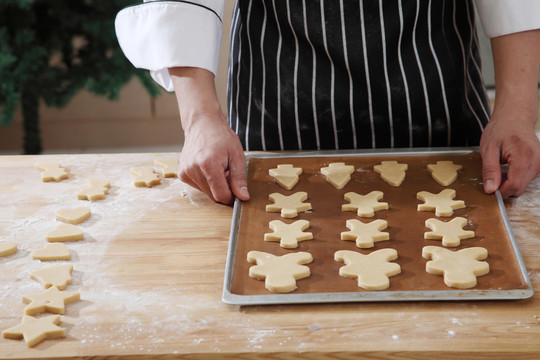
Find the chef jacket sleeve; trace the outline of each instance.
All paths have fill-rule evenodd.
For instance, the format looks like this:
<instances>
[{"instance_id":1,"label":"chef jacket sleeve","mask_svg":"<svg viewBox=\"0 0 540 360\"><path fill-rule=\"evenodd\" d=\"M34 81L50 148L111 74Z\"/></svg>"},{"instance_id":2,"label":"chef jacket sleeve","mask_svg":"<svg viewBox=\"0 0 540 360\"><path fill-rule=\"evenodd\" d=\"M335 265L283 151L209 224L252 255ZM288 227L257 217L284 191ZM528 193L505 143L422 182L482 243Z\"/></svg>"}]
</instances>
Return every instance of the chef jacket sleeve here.
<instances>
[{"instance_id":1,"label":"chef jacket sleeve","mask_svg":"<svg viewBox=\"0 0 540 360\"><path fill-rule=\"evenodd\" d=\"M224 9L224 0L191 0L189 1L150 1L122 9L117 15L115 21L115 27L117 36L121 49L132 64L136 67L150 70L150 74L155 81L168 91L174 90L167 68L180 66L204 68L216 74L218 65L222 34L222 20Z\"/></svg>"},{"instance_id":2,"label":"chef jacket sleeve","mask_svg":"<svg viewBox=\"0 0 540 360\"><path fill-rule=\"evenodd\" d=\"M476 0L476 6L486 35L491 38L508 34L530 30L540 29L540 0Z\"/></svg>"}]
</instances>

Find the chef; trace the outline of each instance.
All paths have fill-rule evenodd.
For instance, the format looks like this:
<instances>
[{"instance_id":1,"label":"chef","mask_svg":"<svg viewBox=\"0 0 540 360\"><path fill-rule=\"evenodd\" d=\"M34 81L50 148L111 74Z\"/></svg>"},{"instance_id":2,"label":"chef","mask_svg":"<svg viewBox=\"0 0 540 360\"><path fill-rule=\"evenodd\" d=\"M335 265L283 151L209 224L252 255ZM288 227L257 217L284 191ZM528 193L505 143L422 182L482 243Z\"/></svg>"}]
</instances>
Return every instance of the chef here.
<instances>
[{"instance_id":1,"label":"chef","mask_svg":"<svg viewBox=\"0 0 540 360\"><path fill-rule=\"evenodd\" d=\"M479 146L483 161L483 183L486 194L499 190L504 197L521 195L529 183L540 171L540 143L534 131L538 104L537 91L540 62L540 0L458 0L376 1L238 0L233 12L228 80L228 118L224 116L217 99L214 78L217 71L225 1L200 0L196 1L153 1L123 9L116 18L116 30L120 45L128 58L136 67L148 69L155 80L168 91L175 91L185 137L180 163L180 178L218 202L229 203L236 197L249 200L245 170L244 150L318 150L335 149ZM475 8L479 14L486 32L491 39L495 70L496 100L492 114L482 81L475 20ZM501 166L508 163L507 177L502 177Z\"/></svg>"}]
</instances>

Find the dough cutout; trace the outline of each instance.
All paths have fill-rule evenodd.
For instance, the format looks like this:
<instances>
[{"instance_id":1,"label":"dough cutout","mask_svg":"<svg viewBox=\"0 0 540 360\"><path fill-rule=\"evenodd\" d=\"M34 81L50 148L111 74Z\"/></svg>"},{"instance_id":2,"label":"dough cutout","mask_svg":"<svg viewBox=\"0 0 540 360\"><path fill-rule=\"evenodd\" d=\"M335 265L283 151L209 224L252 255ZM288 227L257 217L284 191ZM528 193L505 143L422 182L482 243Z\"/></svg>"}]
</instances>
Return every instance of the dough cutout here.
<instances>
[{"instance_id":1,"label":"dough cutout","mask_svg":"<svg viewBox=\"0 0 540 360\"><path fill-rule=\"evenodd\" d=\"M356 241L356 246L359 248L370 248L374 246L374 242L389 240L389 233L379 231L387 228L387 221L378 219L368 223L364 223L355 219L350 219L346 221L346 227L350 229L351 231L341 233L341 240Z\"/></svg>"},{"instance_id":2,"label":"dough cutout","mask_svg":"<svg viewBox=\"0 0 540 360\"><path fill-rule=\"evenodd\" d=\"M25 307L25 315L31 315L46 312L57 314L65 314L65 305L76 301L80 300L80 293L74 292L60 291L56 286L52 286L44 292L37 294L23 295L22 300L25 303L29 305Z\"/></svg>"},{"instance_id":3,"label":"dough cutout","mask_svg":"<svg viewBox=\"0 0 540 360\"><path fill-rule=\"evenodd\" d=\"M276 183L287 190L291 190L299 181L299 175L303 172L302 168L297 168L290 164L279 164L275 169L269 169L269 175L273 177Z\"/></svg>"},{"instance_id":4,"label":"dough cutout","mask_svg":"<svg viewBox=\"0 0 540 360\"><path fill-rule=\"evenodd\" d=\"M456 247L461 244L461 240L475 237L475 232L473 231L464 230L463 227L467 225L467 220L462 217L457 217L448 222L444 222L434 218L427 219L424 225L433 231L424 233L424 239L431 239L442 240L442 245L446 247Z\"/></svg>"},{"instance_id":5,"label":"dough cutout","mask_svg":"<svg viewBox=\"0 0 540 360\"><path fill-rule=\"evenodd\" d=\"M251 266L249 270L249 276L258 280L265 280L265 288L272 292L283 293L294 291L297 287L296 280L302 279L310 276L310 270L308 266L300 265L312 262L313 259L311 253L303 252L292 253L281 256L276 256L265 252L255 251L250 251L247 255L248 262L257 264L255 266Z\"/></svg>"},{"instance_id":6,"label":"dough cutout","mask_svg":"<svg viewBox=\"0 0 540 360\"><path fill-rule=\"evenodd\" d=\"M4 242L0 242L0 257L5 257L14 254L17 250L17 245L15 242L11 241L2 241Z\"/></svg>"},{"instance_id":7,"label":"dough cutout","mask_svg":"<svg viewBox=\"0 0 540 360\"><path fill-rule=\"evenodd\" d=\"M134 167L129 170L135 177L134 181L134 185L138 187L151 187L155 185L160 184L160 178L154 173L154 169L147 167Z\"/></svg>"},{"instance_id":8,"label":"dough cutout","mask_svg":"<svg viewBox=\"0 0 540 360\"><path fill-rule=\"evenodd\" d=\"M447 186L453 183L457 178L458 174L458 170L462 170L463 166L458 164L455 164L451 161L437 161L437 164L428 164L427 169L431 172L433 179L441 185Z\"/></svg>"},{"instance_id":9,"label":"dough cutout","mask_svg":"<svg viewBox=\"0 0 540 360\"><path fill-rule=\"evenodd\" d=\"M154 165L160 167L162 171L162 177L166 178L169 177L178 177L179 165L179 161L176 159L158 159L154 160Z\"/></svg>"},{"instance_id":10,"label":"dough cutout","mask_svg":"<svg viewBox=\"0 0 540 360\"><path fill-rule=\"evenodd\" d=\"M54 230L47 232L46 237L47 241L51 242L55 242L74 241L82 240L84 236L82 231L76 226L71 224L59 224Z\"/></svg>"},{"instance_id":11,"label":"dough cutout","mask_svg":"<svg viewBox=\"0 0 540 360\"><path fill-rule=\"evenodd\" d=\"M342 161L337 163L330 163L328 167L321 168L321 172L326 176L326 180L332 184L336 189L341 189L350 181L351 177L350 175L355 171L354 166L350 165L346 165Z\"/></svg>"},{"instance_id":12,"label":"dough cutout","mask_svg":"<svg viewBox=\"0 0 540 360\"><path fill-rule=\"evenodd\" d=\"M73 209L69 208L64 208L60 209L55 212L56 219L63 222L75 225L81 223L89 217L91 213L89 208L85 207L78 207Z\"/></svg>"},{"instance_id":13,"label":"dough cutout","mask_svg":"<svg viewBox=\"0 0 540 360\"><path fill-rule=\"evenodd\" d=\"M45 261L49 261L68 260L71 258L69 249L66 245L60 242L56 242L48 244L43 248L35 250L31 253L32 258L36 260Z\"/></svg>"},{"instance_id":14,"label":"dough cutout","mask_svg":"<svg viewBox=\"0 0 540 360\"><path fill-rule=\"evenodd\" d=\"M41 171L42 182L56 181L57 182L68 178L68 173L67 175L66 169L62 168L59 163L55 162L46 162L42 163L36 163L35 166L37 169Z\"/></svg>"},{"instance_id":15,"label":"dough cutout","mask_svg":"<svg viewBox=\"0 0 540 360\"><path fill-rule=\"evenodd\" d=\"M489 264L484 261L478 261L487 259L488 254L487 249L480 247L475 247L467 248L457 251L453 251L445 248L434 246L425 246L422 251L422 256L427 259L433 259L426 263L426 271L431 274L444 276L444 283L451 288L466 289L471 288L477 285L477 277L489 273Z\"/></svg>"},{"instance_id":16,"label":"dough cutout","mask_svg":"<svg viewBox=\"0 0 540 360\"><path fill-rule=\"evenodd\" d=\"M275 232L264 234L264 241L280 241L280 245L281 247L290 249L298 247L298 242L313 239L313 236L311 232L302 232L309 227L310 223L306 220L298 220L291 224L287 224L279 220L274 220L269 223L270 230L271 228Z\"/></svg>"},{"instance_id":17,"label":"dough cutout","mask_svg":"<svg viewBox=\"0 0 540 360\"><path fill-rule=\"evenodd\" d=\"M391 185L391 186L398 187L401 185L405 178L405 173L408 168L408 164L400 164L396 161L381 161L381 165L375 165L374 168L375 172L379 173L384 181Z\"/></svg>"},{"instance_id":18,"label":"dough cutout","mask_svg":"<svg viewBox=\"0 0 540 360\"><path fill-rule=\"evenodd\" d=\"M398 258L398 252L394 249L381 249L366 255L354 251L344 250L336 251L334 259L345 263L346 265L340 268L339 272L340 276L351 278L357 278L358 286L367 290L384 290L390 286L389 277L396 275L402 272L399 264L389 262Z\"/></svg>"},{"instance_id":19,"label":"dough cutout","mask_svg":"<svg viewBox=\"0 0 540 360\"><path fill-rule=\"evenodd\" d=\"M281 216L285 218L293 218L298 216L298 212L305 211L313 209L312 208L310 203L304 203L308 196L307 192L298 192L288 196L277 193L273 193L269 195L269 199L275 203L266 205L266 212L281 212Z\"/></svg>"},{"instance_id":20,"label":"dough cutout","mask_svg":"<svg viewBox=\"0 0 540 360\"><path fill-rule=\"evenodd\" d=\"M110 183L106 180L92 179L87 179L88 187L80 191L78 195L78 199L83 200L87 200L92 201L100 199L104 199L106 194L107 194L110 187Z\"/></svg>"},{"instance_id":21,"label":"dough cutout","mask_svg":"<svg viewBox=\"0 0 540 360\"><path fill-rule=\"evenodd\" d=\"M453 215L453 210L460 209L465 207L465 202L461 200L452 200L456 195L456 191L452 189L446 189L437 194L433 194L426 191L422 191L417 193L417 199L424 201L424 204L419 204L417 208L418 211L435 211L436 216L443 217L448 217Z\"/></svg>"},{"instance_id":22,"label":"dough cutout","mask_svg":"<svg viewBox=\"0 0 540 360\"><path fill-rule=\"evenodd\" d=\"M47 317L37 318L25 315L22 321L19 325L13 327L5 330L2 333L4 338L9 339L19 339L23 338L28 346L32 347L37 344L46 339L65 337L65 331L61 327L57 326L61 321L60 315L52 315Z\"/></svg>"},{"instance_id":23,"label":"dough cutout","mask_svg":"<svg viewBox=\"0 0 540 360\"><path fill-rule=\"evenodd\" d=\"M31 278L41 283L46 289L54 285L58 287L58 289L63 290L65 289L67 285L72 283L72 279L71 274L73 270L73 264L65 264L63 265L59 265L46 268L35 271L30 274Z\"/></svg>"},{"instance_id":24,"label":"dough cutout","mask_svg":"<svg viewBox=\"0 0 540 360\"><path fill-rule=\"evenodd\" d=\"M344 199L350 202L349 204L342 204L342 211L357 211L357 215L361 217L373 217L375 211L383 210L389 208L388 203L378 201L385 195L380 191L373 191L365 195L361 195L353 192L349 192L344 195Z\"/></svg>"}]
</instances>

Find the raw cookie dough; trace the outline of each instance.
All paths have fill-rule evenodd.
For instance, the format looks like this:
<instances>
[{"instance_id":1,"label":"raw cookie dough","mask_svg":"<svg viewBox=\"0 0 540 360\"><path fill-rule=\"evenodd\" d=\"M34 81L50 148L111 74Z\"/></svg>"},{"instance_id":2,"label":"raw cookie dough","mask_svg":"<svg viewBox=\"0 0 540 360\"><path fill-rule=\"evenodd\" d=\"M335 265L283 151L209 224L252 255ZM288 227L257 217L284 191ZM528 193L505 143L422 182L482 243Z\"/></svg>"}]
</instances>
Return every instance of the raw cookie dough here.
<instances>
[{"instance_id":1,"label":"raw cookie dough","mask_svg":"<svg viewBox=\"0 0 540 360\"><path fill-rule=\"evenodd\" d=\"M389 233L379 231L387 228L387 221L378 219L368 223L364 223L355 219L350 219L346 221L346 227L350 229L351 231L341 233L341 240L349 240L356 241L356 246L360 248L370 248L374 246L374 242L389 240Z\"/></svg>"},{"instance_id":2,"label":"raw cookie dough","mask_svg":"<svg viewBox=\"0 0 540 360\"><path fill-rule=\"evenodd\" d=\"M176 159L157 159L153 162L155 166L161 167L162 171L162 177L166 178L169 177L177 177L178 175L179 161Z\"/></svg>"},{"instance_id":3,"label":"raw cookie dough","mask_svg":"<svg viewBox=\"0 0 540 360\"><path fill-rule=\"evenodd\" d=\"M280 246L284 248L297 248L300 241L313 239L313 236L311 232L302 232L309 227L310 223L306 220L298 220L291 224L287 224L279 220L274 220L269 223L269 227L275 232L264 234L264 241L280 241Z\"/></svg>"},{"instance_id":4,"label":"raw cookie dough","mask_svg":"<svg viewBox=\"0 0 540 360\"><path fill-rule=\"evenodd\" d=\"M344 195L344 199L350 202L349 204L342 204L342 211L357 211L358 216L365 217L373 217L375 211L383 210L384 209L388 209L388 203L378 201L385 195L380 191L373 191L365 195L360 195L353 192L349 192Z\"/></svg>"},{"instance_id":5,"label":"raw cookie dough","mask_svg":"<svg viewBox=\"0 0 540 360\"><path fill-rule=\"evenodd\" d=\"M54 230L47 232L46 237L47 241L52 242L77 241L83 239L83 233L77 226L70 224L59 224Z\"/></svg>"},{"instance_id":6,"label":"raw cookie dough","mask_svg":"<svg viewBox=\"0 0 540 360\"><path fill-rule=\"evenodd\" d=\"M78 199L83 200L87 200L92 201L100 199L104 199L106 194L107 194L110 187L110 183L106 180L92 179L87 179L88 187L80 191L78 195Z\"/></svg>"},{"instance_id":7,"label":"raw cookie dough","mask_svg":"<svg viewBox=\"0 0 540 360\"><path fill-rule=\"evenodd\" d=\"M247 255L248 262L258 264L249 268L249 276L259 280L265 280L265 288L272 292L283 293L294 291L297 287L296 280L307 278L310 274L310 270L308 266L300 265L312 262L313 259L310 253L304 252L300 252L288 254L281 256L276 256L268 253L257 251L250 251Z\"/></svg>"},{"instance_id":8,"label":"raw cookie dough","mask_svg":"<svg viewBox=\"0 0 540 360\"><path fill-rule=\"evenodd\" d=\"M437 164L428 164L427 168L431 173L434 180L443 186L447 186L453 183L457 178L458 174L458 170L462 170L462 165L455 164L451 161L437 161Z\"/></svg>"},{"instance_id":9,"label":"raw cookie dough","mask_svg":"<svg viewBox=\"0 0 540 360\"><path fill-rule=\"evenodd\" d=\"M266 205L266 212L281 212L281 216L285 218L293 218L297 216L299 211L306 211L312 208L310 203L302 203L307 199L308 195L306 192L298 192L288 196L277 193L273 193L269 195L269 199L275 203Z\"/></svg>"},{"instance_id":10,"label":"raw cookie dough","mask_svg":"<svg viewBox=\"0 0 540 360\"><path fill-rule=\"evenodd\" d=\"M31 255L33 259L43 261L69 260L71 258L69 249L65 244L56 242L54 243L47 244L44 248L33 251Z\"/></svg>"},{"instance_id":11,"label":"raw cookie dough","mask_svg":"<svg viewBox=\"0 0 540 360\"><path fill-rule=\"evenodd\" d=\"M80 223L85 220L89 217L91 213L89 208L85 207L78 207L76 208L64 208L60 209L55 212L56 219L63 222L75 225Z\"/></svg>"},{"instance_id":12,"label":"raw cookie dough","mask_svg":"<svg viewBox=\"0 0 540 360\"><path fill-rule=\"evenodd\" d=\"M4 338L9 339L19 339L23 338L28 346L31 347L37 344L45 339L56 338L65 336L65 331L61 327L57 326L61 321L60 315L55 315L39 318L24 315L21 324L5 330L2 333Z\"/></svg>"},{"instance_id":13,"label":"raw cookie dough","mask_svg":"<svg viewBox=\"0 0 540 360\"><path fill-rule=\"evenodd\" d=\"M31 315L46 312L57 314L65 314L65 305L76 301L80 300L80 293L76 292L60 291L55 285L43 292L37 294L23 295L22 300L24 303L29 304L25 309L25 315Z\"/></svg>"},{"instance_id":14,"label":"raw cookie dough","mask_svg":"<svg viewBox=\"0 0 540 360\"><path fill-rule=\"evenodd\" d=\"M41 171L42 181L45 182L54 181L58 182L69 177L65 169L61 167L59 163L55 162L46 162L42 163L36 163L35 166L37 169Z\"/></svg>"},{"instance_id":15,"label":"raw cookie dough","mask_svg":"<svg viewBox=\"0 0 540 360\"><path fill-rule=\"evenodd\" d=\"M58 289L63 290L67 285L72 283L72 279L71 274L73 270L73 264L63 264L42 269L34 271L30 275L31 278L41 283L46 288L56 285Z\"/></svg>"},{"instance_id":16,"label":"raw cookie dough","mask_svg":"<svg viewBox=\"0 0 540 360\"><path fill-rule=\"evenodd\" d=\"M388 262L399 258L396 249L382 249L373 252L367 255L362 254L354 251L344 250L337 251L334 256L334 260L343 262L347 265L340 268L339 273L342 277L357 278L358 282L358 286L368 290L383 290L389 287L390 284L389 277L401 273L401 268L399 264Z\"/></svg>"},{"instance_id":17,"label":"raw cookie dough","mask_svg":"<svg viewBox=\"0 0 540 360\"><path fill-rule=\"evenodd\" d=\"M160 184L160 178L154 173L154 169L147 167L134 167L129 170L135 177L134 181L134 185L138 187L151 187L155 185Z\"/></svg>"},{"instance_id":18,"label":"raw cookie dough","mask_svg":"<svg viewBox=\"0 0 540 360\"><path fill-rule=\"evenodd\" d=\"M417 193L417 199L424 201L424 204L419 204L417 208L418 211L435 211L436 216L443 217L448 217L453 215L453 210L460 209L465 207L465 202L461 200L452 200L456 195L456 191L452 189L445 189L438 194L434 194L426 191L422 191Z\"/></svg>"},{"instance_id":19,"label":"raw cookie dough","mask_svg":"<svg viewBox=\"0 0 540 360\"><path fill-rule=\"evenodd\" d=\"M299 175L302 174L302 168L297 168L290 164L279 164L275 169L269 169L269 175L273 177L276 183L285 189L290 190L298 183L299 179Z\"/></svg>"},{"instance_id":20,"label":"raw cookie dough","mask_svg":"<svg viewBox=\"0 0 540 360\"><path fill-rule=\"evenodd\" d=\"M400 164L396 161L381 161L381 165L375 165L374 168L375 171L380 174L382 179L389 184L395 187L399 187L405 178L405 173L408 168L408 164Z\"/></svg>"},{"instance_id":21,"label":"raw cookie dough","mask_svg":"<svg viewBox=\"0 0 540 360\"><path fill-rule=\"evenodd\" d=\"M11 241L2 241L4 242L0 242L0 257L3 257L8 256L14 254L17 250L17 245L15 242Z\"/></svg>"},{"instance_id":22,"label":"raw cookie dough","mask_svg":"<svg viewBox=\"0 0 540 360\"><path fill-rule=\"evenodd\" d=\"M424 239L433 239L442 240L442 245L448 247L455 247L460 246L461 240L475 237L475 232L473 231L463 230L463 227L467 225L467 220L462 217L457 217L448 222L444 222L434 218L427 219L424 225L433 231L424 233Z\"/></svg>"},{"instance_id":23,"label":"raw cookie dough","mask_svg":"<svg viewBox=\"0 0 540 360\"><path fill-rule=\"evenodd\" d=\"M477 277L489 273L489 263L482 261L478 261L487 259L488 254L487 249L480 247L475 247L467 248L457 251L453 251L445 248L434 246L425 246L422 251L422 256L427 259L433 259L426 263L426 272L437 275L444 275L444 281L447 286L460 289L466 289L471 288L477 285Z\"/></svg>"},{"instance_id":24,"label":"raw cookie dough","mask_svg":"<svg viewBox=\"0 0 540 360\"><path fill-rule=\"evenodd\" d=\"M351 179L350 175L354 172L354 166L350 165L345 165L345 163L340 162L338 163L330 163L328 167L321 168L321 173L326 176L326 180L332 184L336 189L342 189Z\"/></svg>"}]
</instances>

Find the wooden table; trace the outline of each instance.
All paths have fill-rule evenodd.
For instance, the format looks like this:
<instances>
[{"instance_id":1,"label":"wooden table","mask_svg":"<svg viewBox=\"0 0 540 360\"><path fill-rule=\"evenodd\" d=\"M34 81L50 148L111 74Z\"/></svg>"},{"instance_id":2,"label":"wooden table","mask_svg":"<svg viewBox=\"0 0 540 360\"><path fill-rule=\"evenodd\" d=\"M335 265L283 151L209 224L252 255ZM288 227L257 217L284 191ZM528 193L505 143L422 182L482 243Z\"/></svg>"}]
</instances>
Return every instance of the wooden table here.
<instances>
[{"instance_id":1,"label":"wooden table","mask_svg":"<svg viewBox=\"0 0 540 360\"><path fill-rule=\"evenodd\" d=\"M72 252L73 282L66 290L81 292L81 301L69 305L60 325L66 329L67 338L46 340L31 349L22 341L0 339L0 358L141 359L263 358L288 359L296 356L308 359L362 357L380 359L463 359L469 357L499 359L540 359L540 178L536 179L521 198L507 201L508 214L536 293L532 299L512 301L363 303L241 307L224 304L221 298L232 208L211 202L201 193L188 187L175 178L163 180L161 185L151 188L135 188L129 168L135 166L152 166L155 158L177 158L179 154L109 154L89 155L0 156L0 240L15 240L20 247L16 254L0 259L0 331L20 323L26 305L21 300L21 296L44 291L40 284L29 278L29 272L51 265L31 259L30 252L47 244L44 234L55 227L54 212L59 208L85 205L91 207L92 217L79 225L84 232L84 241L66 243ZM91 202L76 199L89 177L109 180L112 186L106 199ZM42 183L34 163L55 160L70 171L69 179L56 183Z\"/></svg>"}]
</instances>

